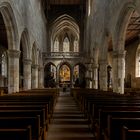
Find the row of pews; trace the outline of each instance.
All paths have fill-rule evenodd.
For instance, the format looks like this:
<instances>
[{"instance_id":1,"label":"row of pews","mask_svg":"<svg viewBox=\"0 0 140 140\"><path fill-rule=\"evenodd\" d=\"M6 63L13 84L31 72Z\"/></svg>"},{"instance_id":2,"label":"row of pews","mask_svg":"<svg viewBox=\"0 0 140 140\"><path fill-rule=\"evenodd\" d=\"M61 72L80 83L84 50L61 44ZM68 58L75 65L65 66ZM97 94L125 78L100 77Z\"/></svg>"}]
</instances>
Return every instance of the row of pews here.
<instances>
[{"instance_id":1,"label":"row of pews","mask_svg":"<svg viewBox=\"0 0 140 140\"><path fill-rule=\"evenodd\" d=\"M0 96L0 139L3 140L46 140L47 132L51 121L54 108L59 92L58 89L33 89L26 91L22 91L18 93L11 94L7 94L2 96Z\"/></svg>"},{"instance_id":2,"label":"row of pews","mask_svg":"<svg viewBox=\"0 0 140 140\"><path fill-rule=\"evenodd\" d=\"M96 138L96 140L140 140L140 96L136 95L138 96L127 94L123 95L111 92L95 90L96 89L79 89L74 88L70 90L72 95L78 103L80 107L81 111L83 111L85 115L85 116L88 120L90 129L94 134Z\"/></svg>"}]
</instances>

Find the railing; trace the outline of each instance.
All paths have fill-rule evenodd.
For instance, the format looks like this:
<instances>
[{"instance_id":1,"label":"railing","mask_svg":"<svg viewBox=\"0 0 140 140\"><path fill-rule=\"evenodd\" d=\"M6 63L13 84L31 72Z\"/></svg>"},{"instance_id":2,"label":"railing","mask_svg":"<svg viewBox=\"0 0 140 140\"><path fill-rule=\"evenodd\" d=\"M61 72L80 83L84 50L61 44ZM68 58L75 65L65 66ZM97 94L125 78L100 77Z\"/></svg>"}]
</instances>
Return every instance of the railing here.
<instances>
[{"instance_id":1,"label":"railing","mask_svg":"<svg viewBox=\"0 0 140 140\"><path fill-rule=\"evenodd\" d=\"M47 54L46 52L45 57L49 58L47 57L51 57L52 59L52 57L57 58L67 58L71 57L69 58L73 57L71 58L76 57L81 57L82 55L82 53L76 52L50 52L48 53Z\"/></svg>"}]
</instances>

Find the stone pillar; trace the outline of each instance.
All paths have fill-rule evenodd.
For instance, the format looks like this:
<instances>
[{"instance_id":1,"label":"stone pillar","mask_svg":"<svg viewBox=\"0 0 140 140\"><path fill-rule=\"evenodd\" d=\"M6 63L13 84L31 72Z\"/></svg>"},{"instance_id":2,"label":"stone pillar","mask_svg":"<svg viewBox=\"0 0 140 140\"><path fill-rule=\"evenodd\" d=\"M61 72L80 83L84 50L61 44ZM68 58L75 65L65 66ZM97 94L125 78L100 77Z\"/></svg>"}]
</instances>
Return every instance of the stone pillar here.
<instances>
[{"instance_id":1,"label":"stone pillar","mask_svg":"<svg viewBox=\"0 0 140 140\"><path fill-rule=\"evenodd\" d=\"M8 50L8 93L12 93L19 92L19 63L20 51L16 50Z\"/></svg>"},{"instance_id":2,"label":"stone pillar","mask_svg":"<svg viewBox=\"0 0 140 140\"><path fill-rule=\"evenodd\" d=\"M74 75L74 69L71 69L70 74L70 78L71 84L70 82L72 88L73 86L74 88L74 78L73 73Z\"/></svg>"},{"instance_id":3,"label":"stone pillar","mask_svg":"<svg viewBox=\"0 0 140 140\"><path fill-rule=\"evenodd\" d=\"M74 52L74 40L75 39L71 38L70 45L70 51L73 52Z\"/></svg>"},{"instance_id":4,"label":"stone pillar","mask_svg":"<svg viewBox=\"0 0 140 140\"><path fill-rule=\"evenodd\" d=\"M86 78L86 87L88 88L92 88L92 80L91 82L92 78L92 63L91 63L87 64Z\"/></svg>"},{"instance_id":5,"label":"stone pillar","mask_svg":"<svg viewBox=\"0 0 140 140\"><path fill-rule=\"evenodd\" d=\"M4 76L0 75L0 87L4 87L5 86L4 81Z\"/></svg>"},{"instance_id":6,"label":"stone pillar","mask_svg":"<svg viewBox=\"0 0 140 140\"><path fill-rule=\"evenodd\" d=\"M24 90L32 89L31 88L31 65L32 61L29 59L24 59L23 62L23 66L24 72L23 77L24 75L24 84L23 82L24 88L23 86Z\"/></svg>"},{"instance_id":7,"label":"stone pillar","mask_svg":"<svg viewBox=\"0 0 140 140\"><path fill-rule=\"evenodd\" d=\"M63 42L62 40L59 44L59 51L62 52L63 52Z\"/></svg>"},{"instance_id":8,"label":"stone pillar","mask_svg":"<svg viewBox=\"0 0 140 140\"><path fill-rule=\"evenodd\" d=\"M33 81L31 83L32 89L37 88L38 88L38 65L32 65L32 76L31 79L32 77L31 81Z\"/></svg>"},{"instance_id":9,"label":"stone pillar","mask_svg":"<svg viewBox=\"0 0 140 140\"><path fill-rule=\"evenodd\" d=\"M44 88L44 67L42 66L43 67L39 67L38 80L38 87L40 88Z\"/></svg>"},{"instance_id":10,"label":"stone pillar","mask_svg":"<svg viewBox=\"0 0 140 140\"><path fill-rule=\"evenodd\" d=\"M93 88L92 80L93 78L93 73L91 68L89 71L89 88Z\"/></svg>"},{"instance_id":11,"label":"stone pillar","mask_svg":"<svg viewBox=\"0 0 140 140\"><path fill-rule=\"evenodd\" d=\"M86 88L89 88L89 68L87 63L86 65L86 71L85 75L86 83Z\"/></svg>"},{"instance_id":12,"label":"stone pillar","mask_svg":"<svg viewBox=\"0 0 140 140\"><path fill-rule=\"evenodd\" d=\"M57 88L59 88L59 82L60 78L59 75L60 77L59 73L60 75L59 70L60 67L57 67L56 70L56 80Z\"/></svg>"},{"instance_id":13,"label":"stone pillar","mask_svg":"<svg viewBox=\"0 0 140 140\"><path fill-rule=\"evenodd\" d=\"M107 61L105 60L100 60L99 63L99 80L100 84L99 82L100 88L100 90L107 91Z\"/></svg>"},{"instance_id":14,"label":"stone pillar","mask_svg":"<svg viewBox=\"0 0 140 140\"><path fill-rule=\"evenodd\" d=\"M113 90L114 92L123 94L124 92L124 86L125 70L125 57L126 51L122 51L120 52L114 52L113 55Z\"/></svg>"},{"instance_id":15,"label":"stone pillar","mask_svg":"<svg viewBox=\"0 0 140 140\"><path fill-rule=\"evenodd\" d=\"M93 75L92 79L93 83L92 81L93 86L91 86L95 89L98 89L98 65L97 64L93 64Z\"/></svg>"}]
</instances>

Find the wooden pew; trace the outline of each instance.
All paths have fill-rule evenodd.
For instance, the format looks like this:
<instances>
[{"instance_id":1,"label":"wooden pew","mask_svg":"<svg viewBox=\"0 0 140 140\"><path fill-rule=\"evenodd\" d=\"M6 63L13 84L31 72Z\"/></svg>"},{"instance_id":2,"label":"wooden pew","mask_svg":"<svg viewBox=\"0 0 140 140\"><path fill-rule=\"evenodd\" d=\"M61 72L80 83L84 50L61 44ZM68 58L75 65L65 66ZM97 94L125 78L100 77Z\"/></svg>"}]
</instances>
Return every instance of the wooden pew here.
<instances>
[{"instance_id":1,"label":"wooden pew","mask_svg":"<svg viewBox=\"0 0 140 140\"><path fill-rule=\"evenodd\" d=\"M35 140L41 140L43 133L41 132L40 121L40 117L39 115L35 117L15 117L17 116L13 117L0 117L0 129L21 129L26 128L29 124L31 127L31 138Z\"/></svg>"},{"instance_id":2,"label":"wooden pew","mask_svg":"<svg viewBox=\"0 0 140 140\"><path fill-rule=\"evenodd\" d=\"M109 105L110 106L114 107L114 110L112 110L112 113L116 114L118 113L115 112L119 112L117 117L119 117L119 114L122 113L120 116L121 117L126 117L127 119L127 116L132 117L128 119L132 120L134 116L135 118L140 116L139 114L140 106L140 96L130 95L131 94L126 95L122 95L109 92L105 92L94 90L91 93L89 89L84 90L83 88L82 92L78 89L74 89L74 92L71 93L74 97L78 103L82 111L86 114L85 116L91 121L89 121L92 125L96 125L94 124L94 120L98 120L98 126L99 128L97 132L99 131L99 134L102 134L103 130L101 129L100 131L100 127L102 127L102 122L106 127L106 124L104 124L104 118L100 120L100 115L99 110L101 110L105 107L108 106L109 109ZM131 115L129 115L130 111L134 113ZM113 140L115 139L109 139L110 137L107 137L109 140ZM106 133L105 137L106 139L107 134L109 133ZM130 120L128 124L132 122ZM107 126L110 128L110 127L108 124ZM108 115L105 117L108 118ZM110 131L112 130L110 129L109 129ZM112 115L114 114L110 114ZM113 117L115 117L114 115Z\"/></svg>"},{"instance_id":3,"label":"wooden pew","mask_svg":"<svg viewBox=\"0 0 140 140\"><path fill-rule=\"evenodd\" d=\"M10 128L12 129L0 129L0 139L3 140L32 140L31 135L31 128L29 125L27 128L17 129L12 128L14 129Z\"/></svg>"},{"instance_id":4,"label":"wooden pew","mask_svg":"<svg viewBox=\"0 0 140 140\"><path fill-rule=\"evenodd\" d=\"M49 123L48 117L49 119L53 116L52 115L54 107L54 102L55 102L59 92L55 93L57 92L52 91L52 93L46 93L46 90L34 90L24 93L17 93L9 95L1 96L0 97L0 116L6 117L10 116L11 117L35 117L35 115L38 115L40 118L40 127L43 128L39 131L43 130L43 139L46 139L46 132L48 129L48 121Z\"/></svg>"},{"instance_id":5,"label":"wooden pew","mask_svg":"<svg viewBox=\"0 0 140 140\"><path fill-rule=\"evenodd\" d=\"M113 118L112 116L108 116L108 121L107 128L104 134L104 139L107 140L120 140L122 136L122 128L124 125L130 127L135 127L140 128L140 118L130 118L132 117L128 118L123 117L119 118Z\"/></svg>"},{"instance_id":6,"label":"wooden pew","mask_svg":"<svg viewBox=\"0 0 140 140\"><path fill-rule=\"evenodd\" d=\"M0 87L0 96L4 96L3 95L8 93L8 87Z\"/></svg>"},{"instance_id":7,"label":"wooden pew","mask_svg":"<svg viewBox=\"0 0 140 140\"><path fill-rule=\"evenodd\" d=\"M136 108L136 110L139 110L137 111L136 112L134 107L134 109L132 108L131 107L131 111L128 105L128 110L124 108L124 110L118 108L118 110L114 109L115 110L100 110L99 115L100 113L99 118L99 122L96 123L96 127L95 128L97 136L97 139L100 140L98 139L103 139L105 128L107 128L107 120L109 115L111 115L113 117L133 117L131 118L137 117L135 118L140 117L140 110L139 112L140 108Z\"/></svg>"},{"instance_id":8,"label":"wooden pew","mask_svg":"<svg viewBox=\"0 0 140 140\"><path fill-rule=\"evenodd\" d=\"M123 125L122 132L122 140L140 140L140 129L129 129L128 127L124 126Z\"/></svg>"},{"instance_id":9,"label":"wooden pew","mask_svg":"<svg viewBox=\"0 0 140 140\"><path fill-rule=\"evenodd\" d=\"M44 134L43 135L44 139L46 138L46 129L45 114L45 110L44 109L42 110L0 110L0 116L3 117L10 117L8 116L13 117L34 117L39 116L40 118L40 135Z\"/></svg>"}]
</instances>

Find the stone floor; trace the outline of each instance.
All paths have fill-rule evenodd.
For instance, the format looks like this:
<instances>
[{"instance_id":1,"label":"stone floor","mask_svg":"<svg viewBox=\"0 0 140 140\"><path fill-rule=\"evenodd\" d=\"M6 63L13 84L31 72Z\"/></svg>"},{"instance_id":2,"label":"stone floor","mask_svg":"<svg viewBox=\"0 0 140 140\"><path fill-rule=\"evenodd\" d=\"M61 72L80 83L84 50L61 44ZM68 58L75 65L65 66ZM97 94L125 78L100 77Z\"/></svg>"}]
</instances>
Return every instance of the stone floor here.
<instances>
[{"instance_id":1,"label":"stone floor","mask_svg":"<svg viewBox=\"0 0 140 140\"><path fill-rule=\"evenodd\" d=\"M77 105L74 100L67 91L66 93L61 92L60 96L59 97L55 108L52 122L49 128L48 134L47 136L47 140L94 140L94 135L89 132L89 128L87 122L88 121L84 119L84 116L80 111Z\"/></svg>"}]
</instances>

